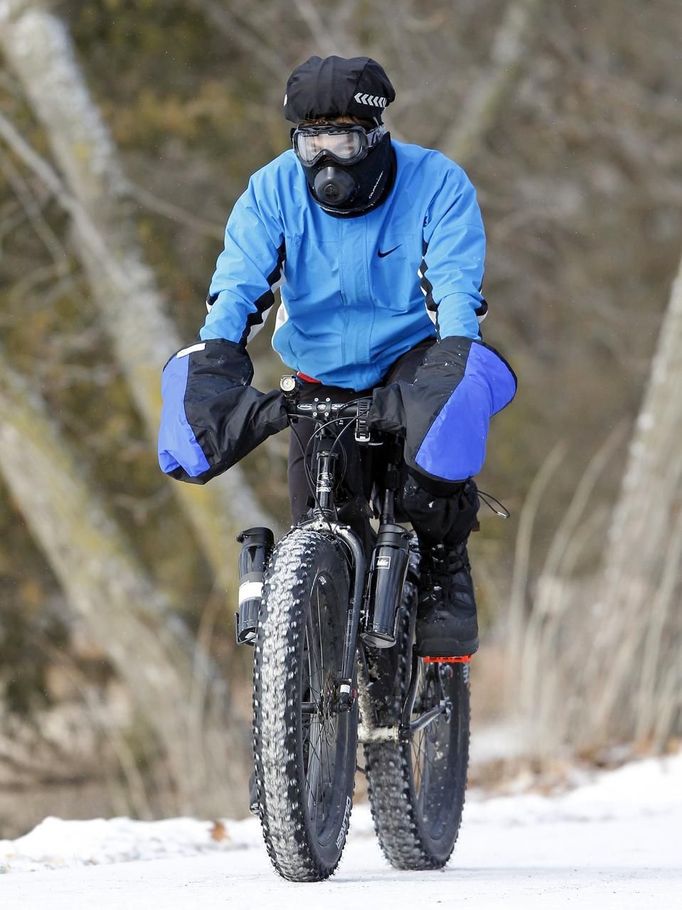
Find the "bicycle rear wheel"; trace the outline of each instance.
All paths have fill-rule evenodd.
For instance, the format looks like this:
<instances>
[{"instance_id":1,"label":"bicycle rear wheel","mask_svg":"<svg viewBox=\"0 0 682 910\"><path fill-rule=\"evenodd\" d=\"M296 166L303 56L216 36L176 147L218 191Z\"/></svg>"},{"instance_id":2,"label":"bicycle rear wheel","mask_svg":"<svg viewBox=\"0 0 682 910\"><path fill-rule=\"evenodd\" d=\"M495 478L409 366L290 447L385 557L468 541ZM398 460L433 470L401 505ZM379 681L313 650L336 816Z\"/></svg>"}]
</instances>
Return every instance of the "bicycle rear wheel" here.
<instances>
[{"instance_id":1,"label":"bicycle rear wheel","mask_svg":"<svg viewBox=\"0 0 682 910\"><path fill-rule=\"evenodd\" d=\"M470 711L469 700L469 673L467 664L428 664L419 659L417 666L418 679L412 720L445 701L449 710L421 730L413 732L403 740L369 742L364 745L370 802L375 828L382 850L391 864L398 869L420 870L440 868L446 864L454 848L461 821L465 795L468 760ZM410 678L413 631L408 603L401 608L400 636L395 655L375 653L374 673L379 674L393 668L395 683L391 698L384 698L377 707L378 724L395 728L398 720L397 709L404 702Z\"/></svg>"},{"instance_id":2,"label":"bicycle rear wheel","mask_svg":"<svg viewBox=\"0 0 682 910\"><path fill-rule=\"evenodd\" d=\"M273 551L265 579L254 666L254 751L259 810L266 845L275 869L286 879L297 881L319 881L331 875L339 862L349 825L356 763L357 707L345 712L338 709L337 685L342 665L344 635L349 602L349 572L338 542L318 532L295 529L281 540Z\"/></svg>"}]
</instances>

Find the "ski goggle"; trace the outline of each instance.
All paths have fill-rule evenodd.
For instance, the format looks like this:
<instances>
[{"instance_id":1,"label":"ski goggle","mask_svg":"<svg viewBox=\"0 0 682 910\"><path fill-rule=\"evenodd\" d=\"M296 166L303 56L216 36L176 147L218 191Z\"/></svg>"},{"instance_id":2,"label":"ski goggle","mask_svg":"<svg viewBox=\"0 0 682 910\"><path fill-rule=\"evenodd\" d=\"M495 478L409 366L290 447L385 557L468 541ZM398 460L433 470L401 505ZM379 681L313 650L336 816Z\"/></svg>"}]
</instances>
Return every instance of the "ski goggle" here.
<instances>
[{"instance_id":1,"label":"ski goggle","mask_svg":"<svg viewBox=\"0 0 682 910\"><path fill-rule=\"evenodd\" d=\"M339 126L321 125L317 126L293 128L291 132L292 146L301 163L306 166L313 166L323 158L330 158L342 165L351 165L363 159L369 150L382 139L386 132L385 126L378 126L369 131L358 125Z\"/></svg>"}]
</instances>

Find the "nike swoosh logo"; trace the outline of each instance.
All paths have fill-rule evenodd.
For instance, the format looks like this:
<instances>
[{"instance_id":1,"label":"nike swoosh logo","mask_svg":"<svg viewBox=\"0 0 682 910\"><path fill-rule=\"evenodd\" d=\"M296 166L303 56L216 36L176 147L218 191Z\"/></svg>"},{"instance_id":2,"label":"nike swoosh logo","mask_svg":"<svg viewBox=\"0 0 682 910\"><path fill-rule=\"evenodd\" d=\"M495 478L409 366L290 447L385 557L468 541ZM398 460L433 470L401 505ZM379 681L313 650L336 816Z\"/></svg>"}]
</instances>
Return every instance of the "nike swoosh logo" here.
<instances>
[{"instance_id":1,"label":"nike swoosh logo","mask_svg":"<svg viewBox=\"0 0 682 910\"><path fill-rule=\"evenodd\" d=\"M398 244L398 245L386 251L378 251L378 255L381 259L382 258L388 255L393 252L401 246L401 244Z\"/></svg>"}]
</instances>

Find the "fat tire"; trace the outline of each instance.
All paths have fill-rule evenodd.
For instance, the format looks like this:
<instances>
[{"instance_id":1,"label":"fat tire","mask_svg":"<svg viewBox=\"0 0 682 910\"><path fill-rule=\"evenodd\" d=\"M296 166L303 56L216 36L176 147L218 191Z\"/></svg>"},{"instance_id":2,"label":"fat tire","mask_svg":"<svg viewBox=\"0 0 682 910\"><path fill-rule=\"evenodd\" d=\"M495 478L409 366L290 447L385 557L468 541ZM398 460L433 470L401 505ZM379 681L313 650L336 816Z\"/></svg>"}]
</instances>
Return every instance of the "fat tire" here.
<instances>
[{"instance_id":1,"label":"fat tire","mask_svg":"<svg viewBox=\"0 0 682 910\"><path fill-rule=\"evenodd\" d=\"M438 831L421 804L415 780L412 752L412 740L364 743L364 749L370 804L375 830L384 854L393 867L403 870L426 870L442 868L447 862L454 848L460 826L465 797L468 762L470 713L468 664L453 664L447 691L453 702L451 718L448 724L438 720L439 728L432 733L440 737L439 747L447 750L448 769L440 781L444 805L439 817ZM410 677L412 648L414 639L415 586L408 583L400 615L398 641L393 654L378 652L368 654L368 663L376 676L387 672L389 663L393 668L395 683L393 691L374 704L375 720L380 725L396 727L400 705L404 702Z\"/></svg>"},{"instance_id":2,"label":"fat tire","mask_svg":"<svg viewBox=\"0 0 682 910\"><path fill-rule=\"evenodd\" d=\"M350 587L348 566L339 543L327 534L296 528L279 541L272 554L265 576L254 664L253 741L258 808L267 851L277 872L286 879L297 882L326 880L336 869L345 844L352 806L357 746L357 707L336 716L333 783L328 789L329 816L320 832L310 812L306 788L306 762L310 763L310 744L305 759L306 721L302 706L307 683L305 655L309 653L309 626L315 590L323 591L324 643L319 645L335 657L340 672ZM328 722L320 716L316 723Z\"/></svg>"}]
</instances>

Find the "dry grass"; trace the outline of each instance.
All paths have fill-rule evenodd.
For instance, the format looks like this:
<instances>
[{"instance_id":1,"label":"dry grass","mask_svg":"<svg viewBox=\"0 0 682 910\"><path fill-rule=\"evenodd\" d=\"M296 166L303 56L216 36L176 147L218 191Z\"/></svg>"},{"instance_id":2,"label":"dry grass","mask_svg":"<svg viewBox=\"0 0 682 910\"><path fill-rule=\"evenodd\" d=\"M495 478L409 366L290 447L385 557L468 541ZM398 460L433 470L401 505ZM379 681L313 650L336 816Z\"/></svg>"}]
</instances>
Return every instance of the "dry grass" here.
<instances>
[{"instance_id":1,"label":"dry grass","mask_svg":"<svg viewBox=\"0 0 682 910\"><path fill-rule=\"evenodd\" d=\"M606 470L622 437L622 429L612 433L590 463L553 538L538 578L531 581L528 568L535 520L544 490L561 463L562 452L553 451L538 474L524 507L517 546L512 598L507 621L506 689L509 713L524 718L527 740L526 753L542 763L570 751L595 760L615 743L632 742L635 748L662 750L680 730L680 646L682 627L679 605L682 558L682 515L677 516L661 559L662 570L644 584L640 573L619 582L628 595L605 615L603 598L605 575L603 568L586 576L580 572L581 555L597 548L607 558L609 549L603 547L609 518L608 512L590 511L593 491Z\"/></svg>"}]
</instances>

